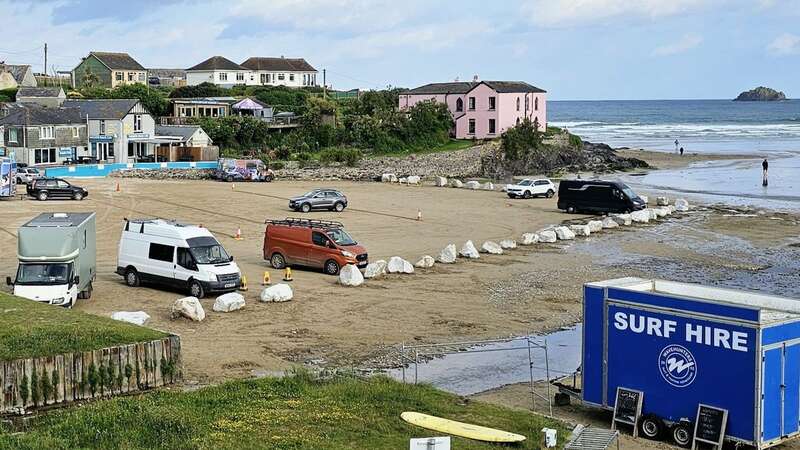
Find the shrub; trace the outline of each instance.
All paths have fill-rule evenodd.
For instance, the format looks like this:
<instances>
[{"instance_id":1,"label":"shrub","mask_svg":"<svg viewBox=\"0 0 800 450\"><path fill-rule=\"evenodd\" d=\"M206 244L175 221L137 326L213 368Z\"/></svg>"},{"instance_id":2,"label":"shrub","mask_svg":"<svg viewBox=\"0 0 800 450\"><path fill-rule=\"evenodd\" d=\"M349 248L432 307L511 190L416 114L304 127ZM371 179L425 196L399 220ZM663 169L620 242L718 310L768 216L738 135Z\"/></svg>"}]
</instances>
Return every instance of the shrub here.
<instances>
[{"instance_id":1,"label":"shrub","mask_svg":"<svg viewBox=\"0 0 800 450\"><path fill-rule=\"evenodd\" d=\"M319 158L321 163L326 164L333 162L337 162L342 163L350 167L356 166L363 156L362 152L358 149L352 148L329 148L320 152Z\"/></svg>"},{"instance_id":2,"label":"shrub","mask_svg":"<svg viewBox=\"0 0 800 450\"><path fill-rule=\"evenodd\" d=\"M271 169L276 170L280 170L284 169L285 165L284 163L280 161L276 161L271 164Z\"/></svg>"}]
</instances>

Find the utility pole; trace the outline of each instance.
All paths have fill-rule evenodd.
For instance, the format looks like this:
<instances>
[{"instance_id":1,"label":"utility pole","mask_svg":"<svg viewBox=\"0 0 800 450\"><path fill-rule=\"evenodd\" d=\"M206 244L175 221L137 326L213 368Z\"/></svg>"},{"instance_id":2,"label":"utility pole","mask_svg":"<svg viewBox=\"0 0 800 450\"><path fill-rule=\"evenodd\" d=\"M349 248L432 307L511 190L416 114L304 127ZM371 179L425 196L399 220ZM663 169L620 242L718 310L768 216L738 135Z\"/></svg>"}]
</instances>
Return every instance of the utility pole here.
<instances>
[{"instance_id":1,"label":"utility pole","mask_svg":"<svg viewBox=\"0 0 800 450\"><path fill-rule=\"evenodd\" d=\"M43 69L45 77L47 76L47 58L48 46L46 42L44 45L44 65Z\"/></svg>"},{"instance_id":2,"label":"utility pole","mask_svg":"<svg viewBox=\"0 0 800 450\"><path fill-rule=\"evenodd\" d=\"M323 69L323 98L327 98L327 94L326 75L326 69Z\"/></svg>"}]
</instances>

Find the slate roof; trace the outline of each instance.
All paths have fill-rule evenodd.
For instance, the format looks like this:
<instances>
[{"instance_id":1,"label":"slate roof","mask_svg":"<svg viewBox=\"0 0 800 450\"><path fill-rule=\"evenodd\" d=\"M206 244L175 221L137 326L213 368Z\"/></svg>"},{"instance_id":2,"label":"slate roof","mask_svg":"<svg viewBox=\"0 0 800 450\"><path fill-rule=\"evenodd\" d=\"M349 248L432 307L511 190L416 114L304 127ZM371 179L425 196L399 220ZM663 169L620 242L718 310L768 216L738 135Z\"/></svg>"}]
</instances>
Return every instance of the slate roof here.
<instances>
[{"instance_id":1,"label":"slate roof","mask_svg":"<svg viewBox=\"0 0 800 450\"><path fill-rule=\"evenodd\" d=\"M128 70L145 71L147 70L127 53L99 52L90 52L90 55L94 56L110 69L115 70Z\"/></svg>"},{"instance_id":2,"label":"slate roof","mask_svg":"<svg viewBox=\"0 0 800 450\"><path fill-rule=\"evenodd\" d=\"M482 82L499 93L545 93L546 91L522 81L484 81Z\"/></svg>"},{"instance_id":3,"label":"slate roof","mask_svg":"<svg viewBox=\"0 0 800 450\"><path fill-rule=\"evenodd\" d=\"M437 95L438 94L465 94L481 84L485 84L499 93L545 93L546 91L521 81L483 81L481 82L458 82L432 83L415 88L405 92L405 94Z\"/></svg>"},{"instance_id":4,"label":"slate roof","mask_svg":"<svg viewBox=\"0 0 800 450\"><path fill-rule=\"evenodd\" d=\"M18 84L22 85L21 84L24 80L25 75L28 70L30 70L31 65L20 65L4 64L0 64L0 72L5 71L11 73L11 74Z\"/></svg>"},{"instance_id":5,"label":"slate roof","mask_svg":"<svg viewBox=\"0 0 800 450\"><path fill-rule=\"evenodd\" d=\"M186 69L166 69L160 68L158 69L148 69L148 75L152 77L167 78L173 78L186 79Z\"/></svg>"},{"instance_id":6,"label":"slate roof","mask_svg":"<svg viewBox=\"0 0 800 450\"><path fill-rule=\"evenodd\" d=\"M155 125L155 135L160 136L166 136L179 137L182 143L188 141L201 126L191 126L159 125Z\"/></svg>"},{"instance_id":7,"label":"slate roof","mask_svg":"<svg viewBox=\"0 0 800 450\"><path fill-rule=\"evenodd\" d=\"M221 56L214 56L186 70L189 71L199 71L222 70L247 70L246 68L239 65L228 59Z\"/></svg>"},{"instance_id":8,"label":"slate roof","mask_svg":"<svg viewBox=\"0 0 800 450\"><path fill-rule=\"evenodd\" d=\"M0 125L36 126L42 125L85 124L84 120L81 118L80 111L76 108L59 108L45 107L38 105L19 105L8 110L8 115L4 117L0 118Z\"/></svg>"},{"instance_id":9,"label":"slate roof","mask_svg":"<svg viewBox=\"0 0 800 450\"><path fill-rule=\"evenodd\" d=\"M318 71L303 58L264 57L250 57L240 65L250 70L261 71L276 71L299 72L316 72Z\"/></svg>"},{"instance_id":10,"label":"slate roof","mask_svg":"<svg viewBox=\"0 0 800 450\"><path fill-rule=\"evenodd\" d=\"M88 115L90 119L104 119L119 120L125 117L140 100L134 99L109 99L87 100L68 100L63 103L63 107L79 108L81 117Z\"/></svg>"},{"instance_id":11,"label":"slate roof","mask_svg":"<svg viewBox=\"0 0 800 450\"><path fill-rule=\"evenodd\" d=\"M27 97L42 98L49 97L54 98L58 97L63 93L63 89L59 87L20 87L16 95L18 97Z\"/></svg>"}]
</instances>

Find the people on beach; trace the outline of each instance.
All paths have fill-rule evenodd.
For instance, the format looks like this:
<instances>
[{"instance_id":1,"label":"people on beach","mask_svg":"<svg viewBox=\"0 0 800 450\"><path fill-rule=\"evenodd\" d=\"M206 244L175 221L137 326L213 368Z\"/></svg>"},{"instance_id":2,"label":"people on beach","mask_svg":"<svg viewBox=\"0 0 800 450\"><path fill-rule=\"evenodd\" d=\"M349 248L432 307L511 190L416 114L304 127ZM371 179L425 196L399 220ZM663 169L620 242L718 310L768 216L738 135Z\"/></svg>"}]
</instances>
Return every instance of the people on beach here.
<instances>
[{"instance_id":1,"label":"people on beach","mask_svg":"<svg viewBox=\"0 0 800 450\"><path fill-rule=\"evenodd\" d=\"M768 186L768 168L769 164L766 158L765 158L762 163L763 174L762 175L762 186Z\"/></svg>"},{"instance_id":2,"label":"people on beach","mask_svg":"<svg viewBox=\"0 0 800 450\"><path fill-rule=\"evenodd\" d=\"M679 141L676 139L674 143L675 144L676 152L677 154L679 147Z\"/></svg>"},{"instance_id":3,"label":"people on beach","mask_svg":"<svg viewBox=\"0 0 800 450\"><path fill-rule=\"evenodd\" d=\"M683 156L684 152L684 148L682 147L680 147L680 155Z\"/></svg>"}]
</instances>

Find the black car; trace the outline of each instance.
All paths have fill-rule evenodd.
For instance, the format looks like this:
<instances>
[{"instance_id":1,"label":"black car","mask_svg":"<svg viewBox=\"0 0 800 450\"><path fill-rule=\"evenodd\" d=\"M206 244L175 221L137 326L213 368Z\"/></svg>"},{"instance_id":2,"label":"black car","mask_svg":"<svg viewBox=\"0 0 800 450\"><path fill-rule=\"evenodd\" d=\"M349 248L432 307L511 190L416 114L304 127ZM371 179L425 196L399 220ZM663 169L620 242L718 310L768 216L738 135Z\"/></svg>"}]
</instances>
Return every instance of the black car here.
<instances>
[{"instance_id":1,"label":"black car","mask_svg":"<svg viewBox=\"0 0 800 450\"><path fill-rule=\"evenodd\" d=\"M289 203L289 208L295 211L301 211L305 213L309 212L313 209L327 209L332 211L341 212L347 207L348 203L346 196L339 191L334 189L329 189L316 189L306 193L302 196L290 198Z\"/></svg>"},{"instance_id":2,"label":"black car","mask_svg":"<svg viewBox=\"0 0 800 450\"><path fill-rule=\"evenodd\" d=\"M88 196L88 191L84 188L72 185L63 179L55 178L41 178L35 180L27 186L27 194L30 196L42 201L52 198L56 198L80 200Z\"/></svg>"},{"instance_id":3,"label":"black car","mask_svg":"<svg viewBox=\"0 0 800 450\"><path fill-rule=\"evenodd\" d=\"M596 213L624 213L644 209L646 204L632 189L622 182L614 181L588 180L562 180L559 184L557 207L569 213L573 213L582 211Z\"/></svg>"}]
</instances>

